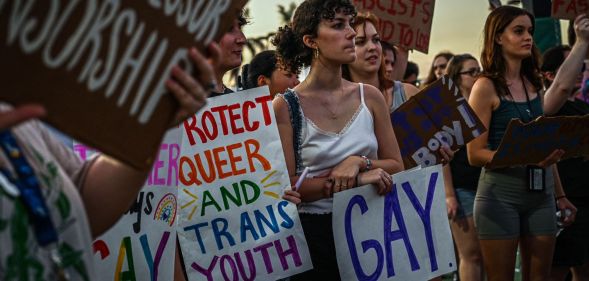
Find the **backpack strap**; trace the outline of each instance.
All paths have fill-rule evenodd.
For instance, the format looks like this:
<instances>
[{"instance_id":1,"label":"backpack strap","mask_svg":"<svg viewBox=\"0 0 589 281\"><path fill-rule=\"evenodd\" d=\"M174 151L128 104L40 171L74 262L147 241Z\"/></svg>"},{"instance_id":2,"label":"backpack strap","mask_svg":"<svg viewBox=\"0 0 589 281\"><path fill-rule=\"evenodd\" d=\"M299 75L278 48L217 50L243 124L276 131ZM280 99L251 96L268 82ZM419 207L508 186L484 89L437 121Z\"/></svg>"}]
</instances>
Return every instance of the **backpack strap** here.
<instances>
[{"instance_id":1,"label":"backpack strap","mask_svg":"<svg viewBox=\"0 0 589 281\"><path fill-rule=\"evenodd\" d=\"M293 145L295 156L296 175L300 175L302 173L303 169L301 153L302 137L301 130L302 132L303 119L302 112L300 108L299 100L296 94L289 88L283 95L279 95L287 102L293 133Z\"/></svg>"}]
</instances>

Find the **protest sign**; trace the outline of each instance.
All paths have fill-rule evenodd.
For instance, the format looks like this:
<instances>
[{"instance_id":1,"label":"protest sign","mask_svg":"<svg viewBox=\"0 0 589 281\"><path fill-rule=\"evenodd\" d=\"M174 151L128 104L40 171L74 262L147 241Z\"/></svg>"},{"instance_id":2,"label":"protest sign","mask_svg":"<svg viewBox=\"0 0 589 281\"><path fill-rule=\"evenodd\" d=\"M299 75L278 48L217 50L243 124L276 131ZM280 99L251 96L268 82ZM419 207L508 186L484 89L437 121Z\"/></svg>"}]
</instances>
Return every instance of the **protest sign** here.
<instances>
[{"instance_id":1,"label":"protest sign","mask_svg":"<svg viewBox=\"0 0 589 281\"><path fill-rule=\"evenodd\" d=\"M177 189L173 187L144 187L138 196L136 201L128 212L108 231L93 242L94 262L96 270L106 280L173 280L176 242L175 215L177 203L176 197Z\"/></svg>"},{"instance_id":2,"label":"protest sign","mask_svg":"<svg viewBox=\"0 0 589 281\"><path fill-rule=\"evenodd\" d=\"M94 260L95 268L105 280L173 280L174 272L174 259L165 257L174 257L176 246L176 223L178 174L177 163L180 155L179 151L180 129L173 129L166 134L147 181L128 211L121 218L117 223L93 242ZM74 149L82 159L86 160L97 152L93 149L76 142L74 145Z\"/></svg>"},{"instance_id":3,"label":"protest sign","mask_svg":"<svg viewBox=\"0 0 589 281\"><path fill-rule=\"evenodd\" d=\"M487 130L467 103L457 87L446 75L435 82L404 103L391 114L391 119L405 167L410 168L419 165L424 167L441 163L442 158L439 150L442 144L446 144L455 150L464 145Z\"/></svg>"},{"instance_id":4,"label":"protest sign","mask_svg":"<svg viewBox=\"0 0 589 281\"><path fill-rule=\"evenodd\" d=\"M589 0L552 0L551 15L553 18L562 19L575 19L579 15L585 13L589 13Z\"/></svg>"},{"instance_id":5,"label":"protest sign","mask_svg":"<svg viewBox=\"0 0 589 281\"><path fill-rule=\"evenodd\" d=\"M517 165L536 164L543 160L556 149L563 149L565 152L561 159L582 156L589 156L589 115L579 116L541 117L531 122L524 124L518 119L512 119L509 124L501 142L491 162L485 166L489 168L497 168Z\"/></svg>"},{"instance_id":6,"label":"protest sign","mask_svg":"<svg viewBox=\"0 0 589 281\"><path fill-rule=\"evenodd\" d=\"M373 186L364 186L334 194L333 229L341 280L427 280L455 270L456 266L454 249L446 211L443 174L441 164L427 168L410 170L393 175L393 190L385 196L379 196Z\"/></svg>"},{"instance_id":7,"label":"protest sign","mask_svg":"<svg viewBox=\"0 0 589 281\"><path fill-rule=\"evenodd\" d=\"M415 49L426 54L428 53L432 20L434 12L435 0L411 1L400 0L398 1L391 0L385 1L363 0L352 0L353 3L359 11L368 11L373 13L380 19L378 29L381 40L411 49Z\"/></svg>"},{"instance_id":8,"label":"protest sign","mask_svg":"<svg viewBox=\"0 0 589 281\"><path fill-rule=\"evenodd\" d=\"M171 67L182 63L189 72L193 69L187 54L187 48L196 46L201 49L214 39L220 38L232 23L238 10L244 5L246 0L223 1L211 0L187 1L111 1L105 0L83 1L16 1L0 1L0 77L3 88L0 94L0 99L13 104L36 103L43 104L48 112L46 120L60 130L79 140L138 168L149 168L153 161L153 155L165 132L170 125L178 104L165 88L165 82L170 76Z\"/></svg>"},{"instance_id":9,"label":"protest sign","mask_svg":"<svg viewBox=\"0 0 589 281\"><path fill-rule=\"evenodd\" d=\"M179 221L178 234L189 280L277 280L312 268L307 246L295 205L281 199L284 189L291 188L268 88L262 87L241 92L208 99L208 106L183 123L181 154L179 161Z\"/></svg>"}]
</instances>

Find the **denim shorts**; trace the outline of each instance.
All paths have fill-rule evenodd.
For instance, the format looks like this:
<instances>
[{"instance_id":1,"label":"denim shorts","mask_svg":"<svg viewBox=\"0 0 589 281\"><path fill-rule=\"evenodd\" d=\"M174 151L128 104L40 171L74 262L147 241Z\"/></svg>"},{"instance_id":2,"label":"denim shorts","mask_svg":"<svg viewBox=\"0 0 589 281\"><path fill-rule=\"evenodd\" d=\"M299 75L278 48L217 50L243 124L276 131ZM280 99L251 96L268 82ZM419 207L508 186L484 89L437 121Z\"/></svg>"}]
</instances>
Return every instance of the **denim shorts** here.
<instances>
[{"instance_id":1,"label":"denim shorts","mask_svg":"<svg viewBox=\"0 0 589 281\"><path fill-rule=\"evenodd\" d=\"M455 188L455 195L458 202L457 218L463 218L468 217L473 215L474 203L475 198L476 194L476 190L469 189L463 188Z\"/></svg>"}]
</instances>

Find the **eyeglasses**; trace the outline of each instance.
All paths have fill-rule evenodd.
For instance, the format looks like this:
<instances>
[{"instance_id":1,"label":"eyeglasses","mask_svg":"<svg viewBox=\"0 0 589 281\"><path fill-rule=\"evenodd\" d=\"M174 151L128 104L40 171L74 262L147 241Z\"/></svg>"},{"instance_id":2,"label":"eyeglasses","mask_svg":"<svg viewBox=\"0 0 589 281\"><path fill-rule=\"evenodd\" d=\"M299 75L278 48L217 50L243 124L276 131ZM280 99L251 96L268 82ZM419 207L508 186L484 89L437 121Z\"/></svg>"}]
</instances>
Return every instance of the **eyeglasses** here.
<instances>
[{"instance_id":1,"label":"eyeglasses","mask_svg":"<svg viewBox=\"0 0 589 281\"><path fill-rule=\"evenodd\" d=\"M472 77L478 76L481 72L480 68L472 68L465 71L463 71L458 73L462 75L466 74Z\"/></svg>"},{"instance_id":2,"label":"eyeglasses","mask_svg":"<svg viewBox=\"0 0 589 281\"><path fill-rule=\"evenodd\" d=\"M433 68L434 70L438 70L438 69L442 70L446 69L447 65L448 64L442 64L438 65L434 65Z\"/></svg>"}]
</instances>

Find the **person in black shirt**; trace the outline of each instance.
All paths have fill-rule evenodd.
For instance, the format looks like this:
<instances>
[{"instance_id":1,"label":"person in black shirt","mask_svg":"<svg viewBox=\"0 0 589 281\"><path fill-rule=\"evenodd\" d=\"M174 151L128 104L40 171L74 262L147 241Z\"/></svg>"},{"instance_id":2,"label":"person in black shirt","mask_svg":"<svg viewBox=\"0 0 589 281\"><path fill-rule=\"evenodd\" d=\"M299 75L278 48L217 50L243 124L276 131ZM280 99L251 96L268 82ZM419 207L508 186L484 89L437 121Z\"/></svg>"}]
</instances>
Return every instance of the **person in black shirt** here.
<instances>
[{"instance_id":1,"label":"person in black shirt","mask_svg":"<svg viewBox=\"0 0 589 281\"><path fill-rule=\"evenodd\" d=\"M557 200L567 197L576 207L577 211L575 223L565 228L557 238L552 266L551 280L565 280L570 268L574 280L589 280L589 160L581 158L573 158L561 161L557 165L559 174L565 193L556 196ZM583 61L589 49L589 18L580 15L575 21L574 28L577 39L572 49L560 46L549 50L544 53L542 71L548 88L545 95L544 104L545 114L555 116L580 116L589 114L589 104L575 98L575 94L580 90L581 72Z\"/></svg>"},{"instance_id":2,"label":"person in black shirt","mask_svg":"<svg viewBox=\"0 0 589 281\"><path fill-rule=\"evenodd\" d=\"M459 264L459 275L461 280L482 280L482 256L479 244L478 235L474 225L473 214L474 200L481 170L481 167L473 167L468 163L466 145L457 151L449 165L444 166L444 177L446 193L446 201L448 216L450 224L460 261ZM477 77L481 70L478 61L470 54L455 55L449 62L446 70L449 77L459 88L462 95L468 100L472 87Z\"/></svg>"}]
</instances>

